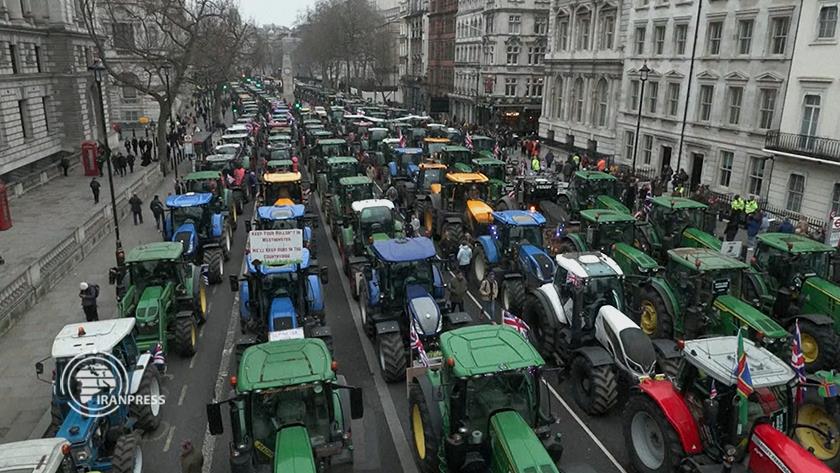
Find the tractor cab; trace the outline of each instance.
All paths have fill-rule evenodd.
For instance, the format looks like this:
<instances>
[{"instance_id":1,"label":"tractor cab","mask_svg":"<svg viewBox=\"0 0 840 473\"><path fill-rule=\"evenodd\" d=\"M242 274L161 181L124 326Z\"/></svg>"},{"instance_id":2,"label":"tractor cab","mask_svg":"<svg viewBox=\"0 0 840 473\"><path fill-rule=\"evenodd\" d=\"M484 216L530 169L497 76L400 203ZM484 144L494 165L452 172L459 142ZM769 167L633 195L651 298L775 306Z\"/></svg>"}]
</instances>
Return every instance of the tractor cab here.
<instances>
[{"instance_id":1,"label":"tractor cab","mask_svg":"<svg viewBox=\"0 0 840 473\"><path fill-rule=\"evenodd\" d=\"M311 172L314 174L319 172L323 172L323 166L326 166L326 162L329 157L340 156L347 156L350 151L346 141L347 140L334 138L317 139L311 152L310 159Z\"/></svg>"},{"instance_id":2,"label":"tractor cab","mask_svg":"<svg viewBox=\"0 0 840 473\"><path fill-rule=\"evenodd\" d=\"M214 207L215 195L208 192L197 193L189 192L181 195L169 195L166 200L166 207L170 214L169 218L164 221L163 235L165 239L175 241L183 244L185 256L193 255L197 244L196 238L209 236L213 225L212 221L216 211Z\"/></svg>"},{"instance_id":3,"label":"tractor cab","mask_svg":"<svg viewBox=\"0 0 840 473\"><path fill-rule=\"evenodd\" d=\"M249 137L249 135L246 131L245 133L234 133L226 134L222 135L221 139L222 143L227 144L237 144L242 145L246 144Z\"/></svg>"},{"instance_id":4,"label":"tractor cab","mask_svg":"<svg viewBox=\"0 0 840 473\"><path fill-rule=\"evenodd\" d=\"M237 158L242 152L242 145L238 143L233 144L221 144L214 147L214 153L217 154L231 155Z\"/></svg>"},{"instance_id":5,"label":"tractor cab","mask_svg":"<svg viewBox=\"0 0 840 473\"><path fill-rule=\"evenodd\" d=\"M389 131L387 128L379 127L373 127L368 130L367 140L363 140L362 144L364 150L374 150L378 148L380 142L389 137L388 136Z\"/></svg>"},{"instance_id":6,"label":"tractor cab","mask_svg":"<svg viewBox=\"0 0 840 473\"><path fill-rule=\"evenodd\" d=\"M363 402L361 389L347 385L343 376L336 374L337 365L323 340L306 338L271 341L247 347L240 357L237 375L231 378L235 391L233 399L207 406L209 430L212 435L223 434L221 404L229 404L231 429L230 460L232 471L244 467L249 471L266 472L321 472L330 465L353 462L350 420L363 417Z\"/></svg>"},{"instance_id":7,"label":"tractor cab","mask_svg":"<svg viewBox=\"0 0 840 473\"><path fill-rule=\"evenodd\" d=\"M71 453L67 440L62 438L44 438L7 443L0 445L0 449L4 452L0 462L0 471L15 473L76 473L80 467L76 463Z\"/></svg>"},{"instance_id":8,"label":"tractor cab","mask_svg":"<svg viewBox=\"0 0 840 473\"><path fill-rule=\"evenodd\" d=\"M462 146L446 145L439 150L440 156L439 161L446 165L453 172L473 172L473 164L470 150Z\"/></svg>"},{"instance_id":9,"label":"tractor cab","mask_svg":"<svg viewBox=\"0 0 840 473\"><path fill-rule=\"evenodd\" d=\"M482 157L489 158L495 158L494 149L495 149L496 141L490 137L479 135L475 135L471 137L472 141L472 151L474 159Z\"/></svg>"},{"instance_id":10,"label":"tractor cab","mask_svg":"<svg viewBox=\"0 0 840 473\"><path fill-rule=\"evenodd\" d=\"M355 175L357 176L344 177L340 178L334 193L328 199L329 203L324 206L327 221L332 227L333 236L337 239L341 227L345 225L352 226L355 213L351 207L354 202L364 200L375 198L373 182L368 176Z\"/></svg>"},{"instance_id":11,"label":"tractor cab","mask_svg":"<svg viewBox=\"0 0 840 473\"><path fill-rule=\"evenodd\" d=\"M409 180L414 178L418 172L419 166L423 161L423 150L420 148L405 148L399 147L393 149L391 153L392 160L388 164L388 173L390 179L405 180Z\"/></svg>"},{"instance_id":12,"label":"tractor cab","mask_svg":"<svg viewBox=\"0 0 840 473\"><path fill-rule=\"evenodd\" d=\"M366 199L352 202L352 209L357 215L356 220L359 239L364 242L371 243L378 240L384 240L396 238L397 232L402 230L402 225L395 217L395 209L392 201L385 199Z\"/></svg>"},{"instance_id":13,"label":"tractor cab","mask_svg":"<svg viewBox=\"0 0 840 473\"><path fill-rule=\"evenodd\" d=\"M490 232L500 243L502 250L506 253L514 250L521 245L529 245L538 249L543 247L543 230L546 220L540 213L516 210L507 211L496 211L492 213L494 222L490 227Z\"/></svg>"},{"instance_id":14,"label":"tractor cab","mask_svg":"<svg viewBox=\"0 0 840 473\"><path fill-rule=\"evenodd\" d=\"M423 152L425 156L430 157L434 157L440 154L450 143L449 139L444 137L427 137L423 139Z\"/></svg>"},{"instance_id":15,"label":"tractor cab","mask_svg":"<svg viewBox=\"0 0 840 473\"><path fill-rule=\"evenodd\" d=\"M338 186L340 179L358 175L359 163L356 158L347 156L348 157L331 157L326 160L323 172L318 174L318 191L323 199L333 194Z\"/></svg>"},{"instance_id":16,"label":"tractor cab","mask_svg":"<svg viewBox=\"0 0 840 473\"><path fill-rule=\"evenodd\" d=\"M269 150L269 160L290 160L293 154L293 147L289 146L277 146Z\"/></svg>"},{"instance_id":17,"label":"tractor cab","mask_svg":"<svg viewBox=\"0 0 840 473\"><path fill-rule=\"evenodd\" d=\"M775 300L775 293L782 288L792 289L794 296L800 293L809 296L803 301L810 309L801 308L812 312L825 313L837 317L840 312L831 310L840 300L840 288L829 281L830 269L835 257L835 248L798 234L774 233L759 234L752 262L753 268L761 274L769 290L768 299Z\"/></svg>"},{"instance_id":18,"label":"tractor cab","mask_svg":"<svg viewBox=\"0 0 840 473\"><path fill-rule=\"evenodd\" d=\"M445 201L445 208L452 212L466 213L471 226L476 227L472 224L489 224L492 220L492 209L487 203L489 199L489 179L481 173L448 173L444 182L441 195Z\"/></svg>"},{"instance_id":19,"label":"tractor cab","mask_svg":"<svg viewBox=\"0 0 840 473\"><path fill-rule=\"evenodd\" d=\"M292 172L293 166L293 162L289 159L272 159L267 162L265 168L265 172L269 174L282 173L287 173Z\"/></svg>"},{"instance_id":20,"label":"tractor cab","mask_svg":"<svg viewBox=\"0 0 840 473\"><path fill-rule=\"evenodd\" d=\"M266 172L262 177L262 181L263 203L273 205L293 205L296 203L305 203L303 196L302 178L300 172L278 172L274 173Z\"/></svg>"},{"instance_id":21,"label":"tractor cab","mask_svg":"<svg viewBox=\"0 0 840 473\"><path fill-rule=\"evenodd\" d=\"M652 199L651 211L647 218L648 225L641 226L640 243L650 249L654 255L661 255L664 259L664 253L672 248L685 247L707 248L717 251L721 248L720 240L703 230L708 227L709 219L712 215L707 213L708 206L693 200L679 197L659 196Z\"/></svg>"},{"instance_id":22,"label":"tractor cab","mask_svg":"<svg viewBox=\"0 0 840 473\"><path fill-rule=\"evenodd\" d=\"M623 313L625 309L624 286L623 288L624 273L616 262L599 251L580 253L567 253L556 256L557 267L554 278L554 285L558 290L564 319L568 320L572 331L578 330L587 333L594 333L597 317L603 306L611 306Z\"/></svg>"},{"instance_id":23,"label":"tractor cab","mask_svg":"<svg viewBox=\"0 0 840 473\"><path fill-rule=\"evenodd\" d=\"M208 156L207 156L202 160L201 169L207 171L218 171L220 172L224 170L231 171L233 170L234 165L237 156L233 154L213 154Z\"/></svg>"},{"instance_id":24,"label":"tractor cab","mask_svg":"<svg viewBox=\"0 0 840 473\"><path fill-rule=\"evenodd\" d=\"M603 208L623 211L627 213L632 213L619 201L620 193L617 178L610 174L599 171L577 171L573 176L571 183L564 189L560 190L560 206L566 208L570 216L577 217L581 210L593 208Z\"/></svg>"},{"instance_id":25,"label":"tractor cab","mask_svg":"<svg viewBox=\"0 0 840 473\"><path fill-rule=\"evenodd\" d=\"M612 210L602 209L589 209L580 211L581 219L581 224L579 236L582 236L586 248L599 251L611 255L615 244L622 244L632 246L636 240L635 234L637 222L635 218L629 214Z\"/></svg>"},{"instance_id":26,"label":"tractor cab","mask_svg":"<svg viewBox=\"0 0 840 473\"><path fill-rule=\"evenodd\" d=\"M433 264L438 258L432 242L425 237L418 238L395 240L375 240L372 245L372 249L377 261L374 266L377 270L380 289L380 293L384 295L384 304L393 306L401 311L408 300L407 296L415 295L420 292L425 292L427 296L431 295L436 299L442 299L443 295L442 279L439 271ZM422 319L417 321L422 325L418 335L433 334L437 331L437 323L440 319L438 310L437 317L433 315L434 327ZM413 316L419 318L419 313Z\"/></svg>"},{"instance_id":27,"label":"tractor cab","mask_svg":"<svg viewBox=\"0 0 840 473\"><path fill-rule=\"evenodd\" d=\"M445 165L438 163L425 162L420 163L418 173L416 179L416 188L418 193L426 194L433 193L439 193L441 189L441 184L447 169Z\"/></svg>"}]
</instances>

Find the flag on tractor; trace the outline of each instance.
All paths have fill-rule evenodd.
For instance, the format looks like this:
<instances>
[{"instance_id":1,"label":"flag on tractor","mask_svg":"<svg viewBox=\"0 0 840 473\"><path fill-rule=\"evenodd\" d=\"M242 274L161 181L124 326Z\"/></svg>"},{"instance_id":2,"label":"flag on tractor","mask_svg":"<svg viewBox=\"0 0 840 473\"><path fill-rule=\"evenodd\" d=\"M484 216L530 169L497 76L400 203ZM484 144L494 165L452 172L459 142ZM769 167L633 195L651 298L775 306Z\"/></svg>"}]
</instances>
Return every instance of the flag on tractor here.
<instances>
[{"instance_id":1,"label":"flag on tractor","mask_svg":"<svg viewBox=\"0 0 840 473\"><path fill-rule=\"evenodd\" d=\"M419 359L423 365L428 367L430 364L428 356L425 350L424 346L417 333L412 323L411 325L410 332L410 345L412 349L417 351Z\"/></svg>"},{"instance_id":2,"label":"flag on tractor","mask_svg":"<svg viewBox=\"0 0 840 473\"><path fill-rule=\"evenodd\" d=\"M748 398L754 392L747 355L744 347L743 330L739 329L737 339L737 354L736 352L737 365L735 374L737 379L737 390L736 395L739 399L738 406L738 424L736 434L740 436L747 424L748 420Z\"/></svg>"},{"instance_id":3,"label":"flag on tractor","mask_svg":"<svg viewBox=\"0 0 840 473\"><path fill-rule=\"evenodd\" d=\"M807 380L805 370L805 358L801 348L801 333L797 319L795 326L794 336L791 348L792 349L791 362L792 367L797 376L796 399L797 405L804 403L805 391L805 384Z\"/></svg>"},{"instance_id":4,"label":"flag on tractor","mask_svg":"<svg viewBox=\"0 0 840 473\"><path fill-rule=\"evenodd\" d=\"M399 147L401 148L405 148L407 143L406 139L402 132L402 128L398 128Z\"/></svg>"},{"instance_id":5,"label":"flag on tractor","mask_svg":"<svg viewBox=\"0 0 840 473\"><path fill-rule=\"evenodd\" d=\"M470 134L467 134L465 138L465 147L471 150L473 150L473 142L472 138Z\"/></svg>"},{"instance_id":6,"label":"flag on tractor","mask_svg":"<svg viewBox=\"0 0 840 473\"><path fill-rule=\"evenodd\" d=\"M502 324L508 326L514 329L527 339L527 335L530 330L530 328L525 321L517 317L507 310L502 310Z\"/></svg>"},{"instance_id":7,"label":"flag on tractor","mask_svg":"<svg viewBox=\"0 0 840 473\"><path fill-rule=\"evenodd\" d=\"M716 383L714 379L712 379L710 388L709 397L711 399L716 399L718 392L716 388Z\"/></svg>"},{"instance_id":8,"label":"flag on tractor","mask_svg":"<svg viewBox=\"0 0 840 473\"><path fill-rule=\"evenodd\" d=\"M501 149L497 140L495 143L495 145L493 151L494 156L495 156L498 158L501 154Z\"/></svg>"},{"instance_id":9,"label":"flag on tractor","mask_svg":"<svg viewBox=\"0 0 840 473\"><path fill-rule=\"evenodd\" d=\"M152 349L150 352L152 361L154 366L161 372L165 372L166 366L165 356L163 352L162 345L158 342Z\"/></svg>"}]
</instances>

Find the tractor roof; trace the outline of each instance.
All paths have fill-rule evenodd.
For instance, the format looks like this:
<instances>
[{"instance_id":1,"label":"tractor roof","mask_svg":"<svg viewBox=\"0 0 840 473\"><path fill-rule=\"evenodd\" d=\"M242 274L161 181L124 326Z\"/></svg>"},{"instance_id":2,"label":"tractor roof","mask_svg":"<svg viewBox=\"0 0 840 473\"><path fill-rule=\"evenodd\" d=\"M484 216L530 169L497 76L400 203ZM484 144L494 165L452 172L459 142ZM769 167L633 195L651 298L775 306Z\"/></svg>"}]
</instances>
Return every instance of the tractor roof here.
<instances>
[{"instance_id":1,"label":"tractor roof","mask_svg":"<svg viewBox=\"0 0 840 473\"><path fill-rule=\"evenodd\" d=\"M135 325L135 319L131 317L80 323L65 325L53 341L51 355L54 359L61 358L69 358L85 354L108 353L127 336L132 333Z\"/></svg>"},{"instance_id":2,"label":"tractor roof","mask_svg":"<svg viewBox=\"0 0 840 473\"><path fill-rule=\"evenodd\" d=\"M296 264L290 264L279 266L274 266L260 265L260 273L265 275L274 274L294 273L298 271L298 269L307 269L310 264L310 253L307 248L303 248L301 254L301 261L300 265ZM251 274L256 273L256 268L253 263L254 263L253 253L249 253L246 258L247 270Z\"/></svg>"},{"instance_id":3,"label":"tractor roof","mask_svg":"<svg viewBox=\"0 0 840 473\"><path fill-rule=\"evenodd\" d=\"M330 139L320 139L316 141L316 145L331 145L346 144L346 139L332 138Z\"/></svg>"},{"instance_id":4,"label":"tractor roof","mask_svg":"<svg viewBox=\"0 0 840 473\"><path fill-rule=\"evenodd\" d=\"M451 142L449 138L440 138L426 137L425 139L424 137L424 142L429 143L447 143Z\"/></svg>"},{"instance_id":5,"label":"tractor roof","mask_svg":"<svg viewBox=\"0 0 840 473\"><path fill-rule=\"evenodd\" d=\"M400 142L401 141L400 138L383 138L385 139L381 140L383 143L391 145L392 144L396 144Z\"/></svg>"},{"instance_id":6,"label":"tractor roof","mask_svg":"<svg viewBox=\"0 0 840 473\"><path fill-rule=\"evenodd\" d=\"M144 244L133 248L126 254L125 263L134 263L150 261L169 260L179 259L183 252L183 245L178 242L155 242Z\"/></svg>"},{"instance_id":7,"label":"tractor roof","mask_svg":"<svg viewBox=\"0 0 840 473\"><path fill-rule=\"evenodd\" d=\"M538 212L533 212L521 210L506 210L502 211L497 211L493 212L493 216L496 221L504 225L513 226L541 226L545 224L546 220L542 214Z\"/></svg>"},{"instance_id":8,"label":"tractor roof","mask_svg":"<svg viewBox=\"0 0 840 473\"><path fill-rule=\"evenodd\" d=\"M353 176L343 177L339 179L339 184L342 186L356 186L361 185L372 184L372 180L366 176L359 175Z\"/></svg>"},{"instance_id":9,"label":"tractor roof","mask_svg":"<svg viewBox=\"0 0 840 473\"><path fill-rule=\"evenodd\" d=\"M440 337L440 345L443 358L453 360L454 364L452 368L454 376L462 378L503 371L542 366L544 361L536 349L515 330L503 325L476 325L445 332Z\"/></svg>"},{"instance_id":10,"label":"tractor roof","mask_svg":"<svg viewBox=\"0 0 840 473\"><path fill-rule=\"evenodd\" d=\"M483 183L488 182L489 179L484 175L480 173L455 172L446 174L446 179L451 182L458 183Z\"/></svg>"},{"instance_id":11,"label":"tractor roof","mask_svg":"<svg viewBox=\"0 0 840 473\"><path fill-rule=\"evenodd\" d=\"M720 337L686 340L683 355L688 362L697 367L717 381L725 386L734 386L737 382L737 377L735 373L737 346L737 336L724 336ZM743 339L744 349L747 356L753 387L757 388L774 386L786 384L794 377L794 372L787 362L783 361L764 348L757 346L749 339Z\"/></svg>"},{"instance_id":12,"label":"tractor roof","mask_svg":"<svg viewBox=\"0 0 840 473\"><path fill-rule=\"evenodd\" d=\"M281 183L296 182L301 180L301 172L282 172L280 173L265 173L263 176L263 180L268 183Z\"/></svg>"},{"instance_id":13,"label":"tractor roof","mask_svg":"<svg viewBox=\"0 0 840 473\"><path fill-rule=\"evenodd\" d=\"M268 142L277 141L290 141L291 139L291 135L287 134L277 133L269 136L268 140L270 141Z\"/></svg>"},{"instance_id":14,"label":"tractor roof","mask_svg":"<svg viewBox=\"0 0 840 473\"><path fill-rule=\"evenodd\" d=\"M425 237L418 237L407 239L392 239L375 241L372 246L374 251L380 260L390 263L411 262L425 260L436 256L436 251L433 242L429 239Z\"/></svg>"},{"instance_id":15,"label":"tractor roof","mask_svg":"<svg viewBox=\"0 0 840 473\"><path fill-rule=\"evenodd\" d=\"M243 139L248 137L249 136L247 132L245 133L236 133L226 134L222 135L221 139Z\"/></svg>"},{"instance_id":16,"label":"tractor roof","mask_svg":"<svg viewBox=\"0 0 840 473\"><path fill-rule=\"evenodd\" d=\"M266 164L270 167L292 166L293 162L289 159L280 159L278 160L269 160Z\"/></svg>"},{"instance_id":17,"label":"tractor roof","mask_svg":"<svg viewBox=\"0 0 840 473\"><path fill-rule=\"evenodd\" d=\"M615 181L618 179L616 177L610 174L600 171L591 171L583 170L575 172L575 179L592 180L604 180Z\"/></svg>"},{"instance_id":18,"label":"tractor roof","mask_svg":"<svg viewBox=\"0 0 840 473\"><path fill-rule=\"evenodd\" d=\"M734 258L726 256L717 251L706 248L678 248L667 251L670 260L694 271L708 271L732 269L744 269L749 268L747 264Z\"/></svg>"},{"instance_id":19,"label":"tractor roof","mask_svg":"<svg viewBox=\"0 0 840 473\"><path fill-rule=\"evenodd\" d=\"M257 210L258 215L261 220L269 220L273 221L282 220L287 220L299 218L303 216L305 212L305 206L302 204L297 204L295 205L271 206L260 206Z\"/></svg>"},{"instance_id":20,"label":"tractor roof","mask_svg":"<svg viewBox=\"0 0 840 473\"><path fill-rule=\"evenodd\" d=\"M221 178L221 172L216 170L208 170L206 171L200 171L192 172L183 177L183 180L187 181L202 180L215 180ZM232 155L222 155L225 156L231 156L232 160Z\"/></svg>"},{"instance_id":21,"label":"tractor roof","mask_svg":"<svg viewBox=\"0 0 840 473\"><path fill-rule=\"evenodd\" d=\"M563 268L570 274L576 277L581 278L601 277L606 276L623 275L623 272L616 262L609 257L598 251L593 252L577 253L565 253L556 255L556 261L559 267Z\"/></svg>"},{"instance_id":22,"label":"tractor roof","mask_svg":"<svg viewBox=\"0 0 840 473\"><path fill-rule=\"evenodd\" d=\"M775 249L790 253L799 254L797 253L831 252L835 250L830 246L801 235L784 233L765 233L758 236L759 241Z\"/></svg>"},{"instance_id":23,"label":"tractor roof","mask_svg":"<svg viewBox=\"0 0 840 473\"><path fill-rule=\"evenodd\" d=\"M208 162L212 162L216 163L223 162L227 162L235 159L235 156L231 154L213 154L205 157L204 160Z\"/></svg>"},{"instance_id":24,"label":"tractor roof","mask_svg":"<svg viewBox=\"0 0 840 473\"><path fill-rule=\"evenodd\" d=\"M499 159L486 157L473 158L472 162L476 165L480 166L495 165L505 165L505 163Z\"/></svg>"},{"instance_id":25,"label":"tractor roof","mask_svg":"<svg viewBox=\"0 0 840 473\"><path fill-rule=\"evenodd\" d=\"M470 151L469 149L463 146L455 145L447 145L442 148L444 152L464 152L469 153Z\"/></svg>"},{"instance_id":26,"label":"tractor roof","mask_svg":"<svg viewBox=\"0 0 840 473\"><path fill-rule=\"evenodd\" d=\"M708 206L694 200L682 197L659 196L652 199L652 203L655 205L665 207L676 209L706 209Z\"/></svg>"},{"instance_id":27,"label":"tractor roof","mask_svg":"<svg viewBox=\"0 0 840 473\"><path fill-rule=\"evenodd\" d=\"M397 148L394 148L393 152L397 154L422 154L423 152L424 151L420 148L412 147L401 147Z\"/></svg>"},{"instance_id":28,"label":"tractor roof","mask_svg":"<svg viewBox=\"0 0 840 473\"><path fill-rule=\"evenodd\" d=\"M586 210L581 210L580 213L582 219L592 222L603 223L630 222L635 222L635 217L630 214L610 209L588 209Z\"/></svg>"},{"instance_id":29,"label":"tractor roof","mask_svg":"<svg viewBox=\"0 0 840 473\"><path fill-rule=\"evenodd\" d=\"M314 137L318 138L319 137L332 137L334 133L322 129L318 129L312 133ZM323 125L319 125L315 126L309 127L310 129L315 128L323 128ZM343 141L346 143L346 141L342 140Z\"/></svg>"},{"instance_id":30,"label":"tractor roof","mask_svg":"<svg viewBox=\"0 0 840 473\"><path fill-rule=\"evenodd\" d=\"M420 169L445 169L448 167L447 166L441 163L435 162L423 162L419 164Z\"/></svg>"},{"instance_id":31,"label":"tractor roof","mask_svg":"<svg viewBox=\"0 0 840 473\"><path fill-rule=\"evenodd\" d=\"M236 389L237 393L242 393L257 390L285 387L308 383L332 381L337 378L331 366L333 360L324 342L316 337L268 342L252 346L244 351L239 364Z\"/></svg>"},{"instance_id":32,"label":"tractor roof","mask_svg":"<svg viewBox=\"0 0 840 473\"><path fill-rule=\"evenodd\" d=\"M64 459L64 455L61 451L63 445L68 444L67 440L63 438L44 438L8 443L0 446L4 454L0 458L0 471L12 473L50 473L58 471Z\"/></svg>"},{"instance_id":33,"label":"tractor roof","mask_svg":"<svg viewBox=\"0 0 840 473\"><path fill-rule=\"evenodd\" d=\"M237 143L224 143L226 144L215 145L214 150L218 152L223 151L227 149L232 149L239 150L241 147L241 145Z\"/></svg>"},{"instance_id":34,"label":"tractor roof","mask_svg":"<svg viewBox=\"0 0 840 473\"><path fill-rule=\"evenodd\" d=\"M487 136L481 135L473 135L471 139L474 141L477 140L493 140L493 139Z\"/></svg>"},{"instance_id":35,"label":"tractor roof","mask_svg":"<svg viewBox=\"0 0 840 473\"><path fill-rule=\"evenodd\" d=\"M213 198L213 193L196 193L190 192L182 195L172 195L168 196L165 203L168 208L181 208L199 206L208 204Z\"/></svg>"},{"instance_id":36,"label":"tractor roof","mask_svg":"<svg viewBox=\"0 0 840 473\"><path fill-rule=\"evenodd\" d=\"M356 158L347 156L341 157L331 157L327 159L327 165L350 164L358 164L358 160Z\"/></svg>"},{"instance_id":37,"label":"tractor roof","mask_svg":"<svg viewBox=\"0 0 840 473\"><path fill-rule=\"evenodd\" d=\"M366 199L364 200L356 201L351 204L351 208L355 213L359 213L363 210L367 208L372 208L385 207L390 210L394 210L394 203L387 199Z\"/></svg>"}]
</instances>

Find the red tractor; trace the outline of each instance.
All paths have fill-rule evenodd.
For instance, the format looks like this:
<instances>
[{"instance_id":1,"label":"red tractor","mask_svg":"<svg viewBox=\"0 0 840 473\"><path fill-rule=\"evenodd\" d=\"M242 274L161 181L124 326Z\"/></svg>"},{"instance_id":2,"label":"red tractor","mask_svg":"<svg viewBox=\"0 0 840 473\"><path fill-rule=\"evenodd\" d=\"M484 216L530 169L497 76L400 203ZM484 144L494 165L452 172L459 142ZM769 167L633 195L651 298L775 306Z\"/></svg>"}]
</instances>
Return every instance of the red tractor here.
<instances>
[{"instance_id":1,"label":"red tractor","mask_svg":"<svg viewBox=\"0 0 840 473\"><path fill-rule=\"evenodd\" d=\"M812 404L797 407L795 400L795 374L789 366L766 349L744 340L745 350L750 367L753 392L747 399L747 423L739 422L739 398L736 394L738 380L734 373L737 337L730 336L684 341L683 362L674 380L644 379L628 401L622 419L623 433L633 467L640 473L785 473L831 473L833 469L826 465L837 458L822 458L839 448L835 420L828 419L803 425L803 408Z\"/></svg>"}]
</instances>

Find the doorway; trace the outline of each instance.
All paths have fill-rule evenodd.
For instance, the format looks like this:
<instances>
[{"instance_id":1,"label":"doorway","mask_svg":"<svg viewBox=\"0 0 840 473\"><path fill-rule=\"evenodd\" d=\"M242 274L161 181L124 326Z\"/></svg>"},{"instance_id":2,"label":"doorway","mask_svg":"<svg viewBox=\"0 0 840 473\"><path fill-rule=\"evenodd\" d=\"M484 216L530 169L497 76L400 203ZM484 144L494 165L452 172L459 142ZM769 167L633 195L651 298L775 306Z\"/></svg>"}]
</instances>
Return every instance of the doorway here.
<instances>
[{"instance_id":1,"label":"doorway","mask_svg":"<svg viewBox=\"0 0 840 473\"><path fill-rule=\"evenodd\" d=\"M703 169L704 158L704 154L700 153L692 153L692 166L689 185L689 191L694 192L701 182L702 173Z\"/></svg>"},{"instance_id":2,"label":"doorway","mask_svg":"<svg viewBox=\"0 0 840 473\"><path fill-rule=\"evenodd\" d=\"M660 175L664 174L666 167L670 167L671 162L672 150L672 146L662 145L660 152Z\"/></svg>"}]
</instances>

